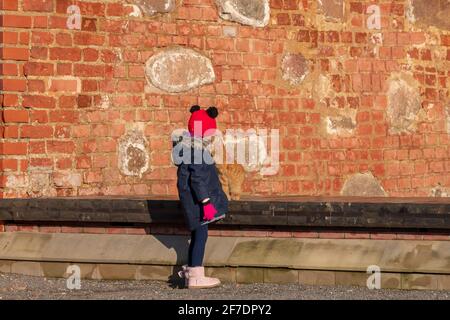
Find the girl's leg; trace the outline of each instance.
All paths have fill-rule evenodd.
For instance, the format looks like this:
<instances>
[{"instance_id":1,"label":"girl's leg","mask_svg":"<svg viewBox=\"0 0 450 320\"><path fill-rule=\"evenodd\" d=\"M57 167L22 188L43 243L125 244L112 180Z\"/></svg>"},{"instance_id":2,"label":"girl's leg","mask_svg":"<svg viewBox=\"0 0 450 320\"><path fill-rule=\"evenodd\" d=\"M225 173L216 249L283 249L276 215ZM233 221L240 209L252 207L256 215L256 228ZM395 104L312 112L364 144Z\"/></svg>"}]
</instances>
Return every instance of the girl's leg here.
<instances>
[{"instance_id":1,"label":"girl's leg","mask_svg":"<svg viewBox=\"0 0 450 320\"><path fill-rule=\"evenodd\" d=\"M190 242L188 258L189 259L188 263L189 267L198 267L203 265L203 261L205 250L206 243L208 236L208 224L201 226L191 232L191 242Z\"/></svg>"},{"instance_id":2,"label":"girl's leg","mask_svg":"<svg viewBox=\"0 0 450 320\"><path fill-rule=\"evenodd\" d=\"M191 233L191 241L189 249L189 263L187 271L185 275L186 281L186 287L193 289L196 288L211 288L220 285L220 280L216 278L208 277L205 276L205 270L203 266L203 261L208 233L208 225L203 225L198 228Z\"/></svg>"}]
</instances>

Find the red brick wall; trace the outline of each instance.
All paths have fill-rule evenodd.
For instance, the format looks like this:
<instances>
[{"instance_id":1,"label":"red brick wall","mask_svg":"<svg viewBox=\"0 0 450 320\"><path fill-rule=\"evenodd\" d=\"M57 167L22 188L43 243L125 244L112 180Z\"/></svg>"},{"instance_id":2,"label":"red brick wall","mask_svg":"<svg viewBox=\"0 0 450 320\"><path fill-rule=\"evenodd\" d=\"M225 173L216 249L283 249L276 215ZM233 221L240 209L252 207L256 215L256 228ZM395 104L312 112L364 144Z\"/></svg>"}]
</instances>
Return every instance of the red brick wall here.
<instances>
[{"instance_id":1,"label":"red brick wall","mask_svg":"<svg viewBox=\"0 0 450 320\"><path fill-rule=\"evenodd\" d=\"M176 195L175 168L170 162L170 131L185 126L189 106L197 103L203 106L215 105L221 110L220 128L280 128L280 170L277 175L264 178L254 173L248 174L244 188L248 195L338 195L349 175L370 171L389 196L427 196L439 185L443 194L450 185L450 155L447 114L450 79L450 33L447 27L430 28L409 22L406 17L407 1L345 1L345 15L341 22L326 22L317 8L317 1L272 0L270 24L262 29L221 20L212 0L184 0L172 13L143 18L128 17L130 10L123 1L17 0L1 0L2 78L0 145L0 197L70 196L75 195ZM216 75L215 82L181 94L148 92L144 69L146 60L163 47L178 45L195 49L211 59ZM410 73L416 81L421 107L415 127L408 132L395 133L390 130L388 109L389 81L394 74ZM135 124L140 126L148 142L150 169L140 177L124 176L118 168L118 140ZM292 86L282 79L280 68L284 54L301 53L309 63L310 73L301 85ZM355 111L355 127L350 135L328 134L323 128L330 108ZM71 4L80 5L82 17L82 30L70 30L66 27L67 7ZM381 7L381 30L368 30L366 7L374 2ZM314 86L321 75L331 81L326 95ZM376 46L370 39L374 33L382 33L383 43ZM237 36L223 35L231 27Z\"/></svg>"}]
</instances>

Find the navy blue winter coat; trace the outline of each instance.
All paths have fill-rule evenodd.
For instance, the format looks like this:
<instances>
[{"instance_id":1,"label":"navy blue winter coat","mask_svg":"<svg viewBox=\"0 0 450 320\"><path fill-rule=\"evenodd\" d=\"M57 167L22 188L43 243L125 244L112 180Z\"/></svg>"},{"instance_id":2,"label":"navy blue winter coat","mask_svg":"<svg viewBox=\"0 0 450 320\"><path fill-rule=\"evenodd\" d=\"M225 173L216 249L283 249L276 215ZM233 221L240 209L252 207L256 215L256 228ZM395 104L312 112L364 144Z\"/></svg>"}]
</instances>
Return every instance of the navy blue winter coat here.
<instances>
[{"instance_id":1,"label":"navy blue winter coat","mask_svg":"<svg viewBox=\"0 0 450 320\"><path fill-rule=\"evenodd\" d=\"M200 140L193 138L184 136L181 142L175 144L172 155L174 162L178 167L177 176L177 186L180 200L183 206L186 224L191 231L199 227L203 219L203 206L200 202L208 197L218 212L216 216L226 214L228 210L228 199L222 188L218 175L217 169L209 151L201 144ZM197 153L203 155L201 163L194 163L194 157Z\"/></svg>"}]
</instances>

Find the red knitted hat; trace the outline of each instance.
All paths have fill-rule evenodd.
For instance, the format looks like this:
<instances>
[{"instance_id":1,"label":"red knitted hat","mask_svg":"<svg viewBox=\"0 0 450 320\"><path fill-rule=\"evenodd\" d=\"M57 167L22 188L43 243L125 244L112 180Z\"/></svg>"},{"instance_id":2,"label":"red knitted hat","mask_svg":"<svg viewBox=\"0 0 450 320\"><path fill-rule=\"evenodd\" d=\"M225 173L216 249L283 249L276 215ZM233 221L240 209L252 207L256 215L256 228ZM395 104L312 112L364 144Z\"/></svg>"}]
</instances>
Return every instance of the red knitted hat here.
<instances>
[{"instance_id":1,"label":"red knitted hat","mask_svg":"<svg viewBox=\"0 0 450 320\"><path fill-rule=\"evenodd\" d=\"M188 130L192 136L200 137L204 137L206 131L208 131L207 135L212 135L217 127L215 118L218 116L218 110L214 107L210 107L206 110L203 110L197 105L192 106L190 110L191 114L190 118L188 122Z\"/></svg>"}]
</instances>

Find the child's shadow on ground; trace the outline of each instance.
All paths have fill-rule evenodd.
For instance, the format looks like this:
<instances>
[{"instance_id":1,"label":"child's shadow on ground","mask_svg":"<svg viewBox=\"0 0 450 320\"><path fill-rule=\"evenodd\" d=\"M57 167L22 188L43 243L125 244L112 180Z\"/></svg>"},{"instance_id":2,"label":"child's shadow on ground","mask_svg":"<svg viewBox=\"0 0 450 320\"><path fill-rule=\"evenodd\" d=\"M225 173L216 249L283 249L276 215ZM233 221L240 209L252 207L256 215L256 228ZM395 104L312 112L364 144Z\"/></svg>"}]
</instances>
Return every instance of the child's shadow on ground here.
<instances>
[{"instance_id":1,"label":"child's shadow on ground","mask_svg":"<svg viewBox=\"0 0 450 320\"><path fill-rule=\"evenodd\" d=\"M156 239L169 249L174 249L176 253L176 264L173 268L172 273L168 279L168 284L173 288L184 288L184 279L179 277L178 272L182 270L181 266L187 263L188 259L189 240L189 236L185 235L175 235L177 236L169 235L153 235Z\"/></svg>"}]
</instances>

